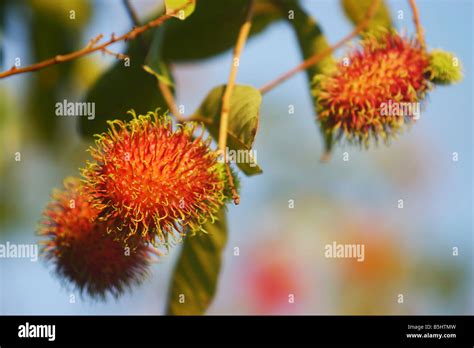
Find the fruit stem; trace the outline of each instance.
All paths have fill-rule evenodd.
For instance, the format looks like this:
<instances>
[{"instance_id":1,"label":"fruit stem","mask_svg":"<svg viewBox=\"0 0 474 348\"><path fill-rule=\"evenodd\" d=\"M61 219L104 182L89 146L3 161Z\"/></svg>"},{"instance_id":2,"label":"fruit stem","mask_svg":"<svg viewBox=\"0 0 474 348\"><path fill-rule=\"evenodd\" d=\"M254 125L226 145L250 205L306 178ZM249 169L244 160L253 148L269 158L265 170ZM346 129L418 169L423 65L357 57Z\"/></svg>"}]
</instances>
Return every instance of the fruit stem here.
<instances>
[{"instance_id":1,"label":"fruit stem","mask_svg":"<svg viewBox=\"0 0 474 348\"><path fill-rule=\"evenodd\" d=\"M168 85L160 80L158 80L158 86L167 105L169 110L174 116L178 122L182 123L186 121L180 114L175 101L174 96L170 89ZM141 24L137 14L134 8L130 2L130 0L123 0L124 5L130 18L135 26L140 26ZM140 38L140 42L142 46L144 55L145 55L147 51L145 42L141 36Z\"/></svg>"},{"instance_id":2,"label":"fruit stem","mask_svg":"<svg viewBox=\"0 0 474 348\"><path fill-rule=\"evenodd\" d=\"M418 41L423 49L425 49L425 45L424 32L421 23L419 15L419 13L415 0L409 0L409 2L413 15L413 20L416 28L417 36Z\"/></svg>"},{"instance_id":3,"label":"fruit stem","mask_svg":"<svg viewBox=\"0 0 474 348\"><path fill-rule=\"evenodd\" d=\"M240 61L240 56L243 49L251 28L252 20L254 9L254 0L251 0L248 7L245 21L241 27L238 36L236 44L234 49L231 67L228 80L222 99L222 103L219 132L218 143L219 151L224 158L228 175L229 185L232 191L234 203L239 204L240 199L236 191L227 161L227 155L226 150L229 116L232 92L234 87Z\"/></svg>"},{"instance_id":4,"label":"fruit stem","mask_svg":"<svg viewBox=\"0 0 474 348\"><path fill-rule=\"evenodd\" d=\"M254 5L254 1L251 0L248 7L245 21L240 29L235 48L234 49L231 67L228 80L222 99L221 116L220 120L219 137L218 141L219 149L225 156L225 152L227 137L228 120L230 108L231 97L237 74L239 64L240 56L250 31Z\"/></svg>"},{"instance_id":5,"label":"fruit stem","mask_svg":"<svg viewBox=\"0 0 474 348\"><path fill-rule=\"evenodd\" d=\"M367 27L370 21L376 12L380 4L380 0L373 0L367 12L365 19L360 23L356 27L353 31L343 38L334 45L322 51L317 53L305 60L297 66L285 73L280 76L274 80L266 84L260 88L260 92L264 94L285 81L294 75L299 72L307 69L312 66L316 64L342 46L348 41L352 39L358 35Z\"/></svg>"},{"instance_id":6,"label":"fruit stem","mask_svg":"<svg viewBox=\"0 0 474 348\"><path fill-rule=\"evenodd\" d=\"M240 197L235 187L235 186L232 173L230 169L230 165L227 163L225 163L226 170L228 179L229 186L231 190L232 196L233 201L235 205L238 205L240 202Z\"/></svg>"}]
</instances>

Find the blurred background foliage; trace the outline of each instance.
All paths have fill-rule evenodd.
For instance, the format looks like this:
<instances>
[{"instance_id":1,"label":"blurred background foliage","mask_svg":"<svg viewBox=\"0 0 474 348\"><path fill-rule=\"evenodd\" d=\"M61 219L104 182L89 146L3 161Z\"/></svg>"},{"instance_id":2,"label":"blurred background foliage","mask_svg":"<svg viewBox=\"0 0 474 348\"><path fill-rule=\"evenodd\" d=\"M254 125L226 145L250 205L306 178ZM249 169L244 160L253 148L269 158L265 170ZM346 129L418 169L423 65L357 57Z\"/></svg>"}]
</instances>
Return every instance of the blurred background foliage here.
<instances>
[{"instance_id":1,"label":"blurred background foliage","mask_svg":"<svg viewBox=\"0 0 474 348\"><path fill-rule=\"evenodd\" d=\"M472 3L441 1L419 3L429 45L456 52L465 64L466 78L461 84L434 92L419 123L390 146L363 152L350 148L335 149L331 163L319 164L319 156L327 145L318 137L309 86L311 76L344 54L344 48L305 75L299 75L264 97L256 143L258 162L266 172L258 177L242 178L241 204L228 210L229 231L217 296L209 312L229 314L437 314L472 313L472 111L472 48L465 44L472 41ZM131 68L124 68L124 62L100 53L36 72L0 81L0 241L36 243L35 227L52 187L58 186L65 175L74 175L87 157L85 150L93 133L104 130L105 120L125 116L130 107L141 113L165 105L155 78L142 70L153 35L162 35L158 51L168 71L178 103L184 105L186 116L197 110L209 91L226 82L233 46L249 0L199 0L195 12L185 21L174 20L136 41L111 46L113 52L124 52L131 57ZM347 34L359 21L368 1L259 1L256 5L251 37L241 59L238 82L258 87ZM0 3L2 70L8 69L19 56L22 66L82 47L99 34L121 34L134 26L119 0L5 0ZM69 304L69 294L42 264L21 260L0 260L0 313L11 314L119 314L164 313L172 270L180 250L175 250L154 268L154 276L141 287L116 302ZM411 16L405 0L385 1L372 24L412 31ZM365 263L324 258L324 245L334 242L365 242L367 255ZM95 121L54 116L56 101L96 101ZM132 1L143 24L163 12L161 0ZM453 166L451 152L459 151L462 161ZM291 7L297 15L296 21L288 21L287 12ZM402 196L408 208L400 210L395 205ZM460 247L460 256L452 257L452 246ZM342 162L342 152L350 153L350 162ZM403 305L396 302L399 293L405 294ZM439 13L443 13L445 26L439 27ZM288 199L295 200L295 209L288 209ZM406 14L401 21L394 14L401 10ZM289 294L295 294L295 303L288 303ZM295 114L289 114L288 106L295 106ZM22 161L14 161L18 152Z\"/></svg>"}]
</instances>

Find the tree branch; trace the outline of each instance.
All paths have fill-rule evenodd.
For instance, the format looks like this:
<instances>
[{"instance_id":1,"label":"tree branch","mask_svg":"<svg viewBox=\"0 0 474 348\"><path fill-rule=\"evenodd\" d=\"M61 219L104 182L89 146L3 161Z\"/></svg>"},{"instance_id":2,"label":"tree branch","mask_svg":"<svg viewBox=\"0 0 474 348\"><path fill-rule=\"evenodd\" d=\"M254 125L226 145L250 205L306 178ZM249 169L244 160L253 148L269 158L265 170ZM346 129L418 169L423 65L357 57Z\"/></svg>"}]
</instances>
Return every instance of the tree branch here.
<instances>
[{"instance_id":1,"label":"tree branch","mask_svg":"<svg viewBox=\"0 0 474 348\"><path fill-rule=\"evenodd\" d=\"M278 85L284 82L291 77L301 71L305 70L310 67L316 64L342 46L347 42L355 37L361 33L368 25L371 19L376 12L380 3L380 0L373 0L367 12L366 17L353 31L339 41L334 45L310 57L297 66L282 75L274 80L266 84L260 88L260 92L264 94L272 89Z\"/></svg>"},{"instance_id":2,"label":"tree branch","mask_svg":"<svg viewBox=\"0 0 474 348\"><path fill-rule=\"evenodd\" d=\"M174 15L176 15L183 9L191 3L191 0L180 8L175 10L171 13L163 15L153 20L142 26L134 28L125 34L118 37L112 34L110 39L104 43L98 45L98 41L104 36L101 35L90 41L87 46L79 50L63 55L58 55L49 59L21 68L14 66L8 70L4 71L0 73L0 79L23 73L37 71L56 64L70 61L83 56L99 51L105 52L104 49L113 44L120 41L127 41L135 39L138 36L152 28L159 26Z\"/></svg>"}]
</instances>

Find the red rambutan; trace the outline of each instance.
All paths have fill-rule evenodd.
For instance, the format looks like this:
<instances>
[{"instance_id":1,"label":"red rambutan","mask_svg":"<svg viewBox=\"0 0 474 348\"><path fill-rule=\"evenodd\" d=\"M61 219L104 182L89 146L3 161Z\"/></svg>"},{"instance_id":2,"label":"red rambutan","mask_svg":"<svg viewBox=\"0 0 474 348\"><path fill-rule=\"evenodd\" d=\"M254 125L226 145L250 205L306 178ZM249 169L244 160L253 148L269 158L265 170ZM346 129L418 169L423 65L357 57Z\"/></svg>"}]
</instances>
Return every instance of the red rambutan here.
<instances>
[{"instance_id":1,"label":"red rambutan","mask_svg":"<svg viewBox=\"0 0 474 348\"><path fill-rule=\"evenodd\" d=\"M314 95L316 99L318 116L325 131L339 139L344 136L349 143L363 144L367 147L371 138L376 141L380 138L386 142L394 135L399 132L404 124L412 122L415 118L403 112L396 114L383 112L383 107L390 103L403 106L417 103L423 99L430 88L430 83L426 76L429 66L429 57L416 41L406 39L393 32L384 32L379 35L367 36L361 43L361 48L354 51L344 60L335 67L333 71L315 77Z\"/></svg>"},{"instance_id":2,"label":"red rambutan","mask_svg":"<svg viewBox=\"0 0 474 348\"><path fill-rule=\"evenodd\" d=\"M44 217L40 224L39 235L45 237L43 252L47 260L54 263L57 274L71 284L75 285L81 292L85 292L92 297L104 298L108 292L116 297L133 284L139 284L145 278L154 250L143 243L139 244L133 251L129 249L106 232L112 223L98 222L97 218L99 210L92 205L89 198L83 189L83 183L79 178L69 177L64 180L64 190L53 190L52 200L44 211Z\"/></svg>"},{"instance_id":3,"label":"red rambutan","mask_svg":"<svg viewBox=\"0 0 474 348\"><path fill-rule=\"evenodd\" d=\"M224 164L218 160L218 153L209 149L210 139L202 140L202 136L192 137L197 124L189 123L179 125L175 131L168 115L158 116L155 111L138 117L132 112L133 119L128 122L119 120L109 121L109 131L98 136L95 147L89 149L95 162L88 162L87 166L82 172L86 181L85 188L94 199L95 205L101 212L99 219L105 221L110 219L122 222L118 233L120 238L128 242L129 238L140 235L145 241L167 245L169 238L176 230L182 235L188 230L192 233L198 232L206 221L215 219L215 215L228 198L226 187L227 179Z\"/></svg>"}]
</instances>

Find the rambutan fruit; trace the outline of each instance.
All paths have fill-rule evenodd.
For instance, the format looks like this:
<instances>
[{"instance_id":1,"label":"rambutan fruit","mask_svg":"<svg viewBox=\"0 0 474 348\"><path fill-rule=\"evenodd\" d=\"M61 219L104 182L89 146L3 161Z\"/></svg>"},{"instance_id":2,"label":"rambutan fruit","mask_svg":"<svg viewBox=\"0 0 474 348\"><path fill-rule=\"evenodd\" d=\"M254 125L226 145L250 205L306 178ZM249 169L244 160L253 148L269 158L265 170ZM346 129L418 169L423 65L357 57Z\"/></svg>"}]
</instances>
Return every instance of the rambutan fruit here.
<instances>
[{"instance_id":1,"label":"rambutan fruit","mask_svg":"<svg viewBox=\"0 0 474 348\"><path fill-rule=\"evenodd\" d=\"M411 123L414 119L411 115L401 114L383 114L382 109L383 105L389 103L395 103L399 105L418 103L424 98L431 85L425 75L428 71L429 63L429 56L416 41L403 38L395 32L391 31L366 36L361 42L361 47L352 52L331 71L316 76L313 93L316 100L318 117L324 131L333 136L338 140L344 137L350 143L364 144L366 148L372 139L378 142L379 138L387 142L393 136L400 132L404 124Z\"/></svg>"},{"instance_id":2,"label":"rambutan fruit","mask_svg":"<svg viewBox=\"0 0 474 348\"><path fill-rule=\"evenodd\" d=\"M96 144L89 149L93 159L82 172L87 192L93 197L96 207L100 210L99 219L103 221L111 220L120 221L119 232L115 229L111 230L128 243L131 237L140 235L143 240L156 244L167 245L177 231L179 236L189 233L193 234L202 229L204 222L215 220L215 215L228 199L227 180L225 164L219 161L218 152L210 149L210 138L204 140L202 134L198 137L193 136L196 126L195 122L179 125L174 129L170 118L166 115L158 116L157 112L150 112L146 115L137 116L131 111L133 118L128 122L119 120L109 121L109 131L97 136Z\"/></svg>"},{"instance_id":3,"label":"rambutan fruit","mask_svg":"<svg viewBox=\"0 0 474 348\"><path fill-rule=\"evenodd\" d=\"M152 253L158 253L150 247L141 242L133 251L124 246L120 241L114 240L107 230L114 222L101 222L97 221L99 210L91 204L90 199L84 191L82 182L79 178L69 177L64 180L64 190L53 190L52 200L46 207L39 229L39 235L46 238L43 242L43 253L46 259L54 264L56 273L68 283L79 289L80 293L86 293L93 298L105 298L108 293L116 297L123 293L126 288L141 283L147 274L147 270L152 258Z\"/></svg>"}]
</instances>

